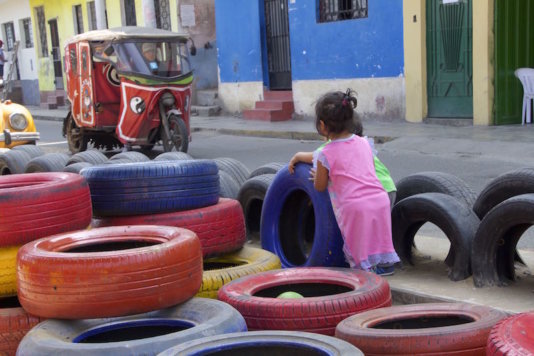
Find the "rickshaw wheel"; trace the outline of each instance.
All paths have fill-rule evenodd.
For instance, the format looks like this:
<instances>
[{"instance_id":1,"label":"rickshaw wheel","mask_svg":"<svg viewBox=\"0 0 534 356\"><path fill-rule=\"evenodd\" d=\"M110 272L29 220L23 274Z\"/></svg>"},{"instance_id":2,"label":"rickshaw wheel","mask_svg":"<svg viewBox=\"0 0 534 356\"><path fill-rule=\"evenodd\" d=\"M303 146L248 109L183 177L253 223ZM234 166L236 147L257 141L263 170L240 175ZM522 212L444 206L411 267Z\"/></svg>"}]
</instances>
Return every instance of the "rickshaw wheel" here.
<instances>
[{"instance_id":1,"label":"rickshaw wheel","mask_svg":"<svg viewBox=\"0 0 534 356\"><path fill-rule=\"evenodd\" d=\"M164 140L164 150L167 152L172 151L175 147L176 151L187 152L188 148L188 135L187 128L183 119L178 116L174 115L170 115L168 120L169 126L170 135L169 139L170 140ZM165 144L165 141L169 143Z\"/></svg>"},{"instance_id":2,"label":"rickshaw wheel","mask_svg":"<svg viewBox=\"0 0 534 356\"><path fill-rule=\"evenodd\" d=\"M69 113L69 117L67 122L66 133L69 149L73 154L83 151L87 149L88 142L88 138L84 135L81 129L77 126L72 117L71 113Z\"/></svg>"}]
</instances>

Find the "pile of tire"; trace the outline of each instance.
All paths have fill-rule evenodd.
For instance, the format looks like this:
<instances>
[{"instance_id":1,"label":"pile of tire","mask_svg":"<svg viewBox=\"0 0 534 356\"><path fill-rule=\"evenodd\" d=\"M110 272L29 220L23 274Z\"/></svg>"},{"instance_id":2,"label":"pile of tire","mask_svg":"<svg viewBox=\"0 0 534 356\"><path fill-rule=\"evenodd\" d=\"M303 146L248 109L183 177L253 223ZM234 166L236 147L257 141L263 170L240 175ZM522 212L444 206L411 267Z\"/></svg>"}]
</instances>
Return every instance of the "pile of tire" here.
<instances>
[{"instance_id":1,"label":"pile of tire","mask_svg":"<svg viewBox=\"0 0 534 356\"><path fill-rule=\"evenodd\" d=\"M486 355L491 356L496 355L530 355L534 354L534 312L526 312L510 316L502 320L491 329L487 344Z\"/></svg>"},{"instance_id":2,"label":"pile of tire","mask_svg":"<svg viewBox=\"0 0 534 356\"><path fill-rule=\"evenodd\" d=\"M246 238L245 224L242 210L238 200L219 197L219 169L215 160L154 160L144 162L114 165L106 165L94 166L82 169L80 173L87 181L90 187L93 206L93 227L102 227L132 225L155 225L185 228L195 232L199 239L202 249L204 269L202 284L199 289L197 296L215 298L218 290L223 284L239 277L262 271L280 268L280 260L273 254L257 248L245 246Z\"/></svg>"},{"instance_id":3,"label":"pile of tire","mask_svg":"<svg viewBox=\"0 0 534 356\"><path fill-rule=\"evenodd\" d=\"M35 326L24 336L17 349L18 355L53 355L60 354L93 355L111 354L118 355L156 354L178 344L207 335L247 331L246 325L241 315L228 304L213 300L194 297L202 283L202 251L198 237L190 230L167 226L140 225L100 228L60 234L36 240L26 244L19 250L17 257L18 294L21 305L28 313L48 319Z\"/></svg>"},{"instance_id":4,"label":"pile of tire","mask_svg":"<svg viewBox=\"0 0 534 356\"><path fill-rule=\"evenodd\" d=\"M17 268L16 262L17 254L23 245L44 237L87 228L91 220L91 204L89 188L85 180L78 175L67 173L37 173L33 174L11 174L0 177L0 208L2 215L0 219L0 354L14 354L21 339L31 328L39 323L43 318L22 308L17 297Z\"/></svg>"}]
</instances>

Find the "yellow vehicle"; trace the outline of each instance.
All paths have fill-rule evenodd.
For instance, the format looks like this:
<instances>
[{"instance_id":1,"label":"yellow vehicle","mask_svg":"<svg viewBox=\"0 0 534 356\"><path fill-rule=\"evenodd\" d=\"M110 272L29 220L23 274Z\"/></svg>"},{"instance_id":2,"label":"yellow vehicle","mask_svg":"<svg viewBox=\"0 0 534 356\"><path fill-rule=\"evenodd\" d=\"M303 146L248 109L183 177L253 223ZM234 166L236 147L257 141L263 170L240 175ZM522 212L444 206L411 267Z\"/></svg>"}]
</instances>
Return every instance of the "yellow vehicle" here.
<instances>
[{"instance_id":1,"label":"yellow vehicle","mask_svg":"<svg viewBox=\"0 0 534 356\"><path fill-rule=\"evenodd\" d=\"M40 134L36 130L35 124L31 114L24 106L14 103L9 100L0 101L0 148L11 148L18 145L27 144L34 144L40 138Z\"/></svg>"}]
</instances>

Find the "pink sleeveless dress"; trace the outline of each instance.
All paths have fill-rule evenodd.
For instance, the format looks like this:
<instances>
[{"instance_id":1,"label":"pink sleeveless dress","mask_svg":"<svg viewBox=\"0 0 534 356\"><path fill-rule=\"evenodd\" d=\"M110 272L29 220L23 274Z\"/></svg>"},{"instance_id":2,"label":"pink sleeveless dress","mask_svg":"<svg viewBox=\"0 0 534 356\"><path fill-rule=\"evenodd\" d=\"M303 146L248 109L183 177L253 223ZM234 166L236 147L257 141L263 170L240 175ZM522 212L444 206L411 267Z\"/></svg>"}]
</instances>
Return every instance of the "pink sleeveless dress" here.
<instances>
[{"instance_id":1,"label":"pink sleeveless dress","mask_svg":"<svg viewBox=\"0 0 534 356\"><path fill-rule=\"evenodd\" d=\"M368 270L379 264L390 265L400 261L394 249L392 239L390 202L388 196L377 177L375 171L373 154L368 141L358 136L354 135L349 138L331 141L319 152L317 158L329 172L328 190L337 222L341 231L344 241L344 250L346 258L352 268Z\"/></svg>"}]
</instances>

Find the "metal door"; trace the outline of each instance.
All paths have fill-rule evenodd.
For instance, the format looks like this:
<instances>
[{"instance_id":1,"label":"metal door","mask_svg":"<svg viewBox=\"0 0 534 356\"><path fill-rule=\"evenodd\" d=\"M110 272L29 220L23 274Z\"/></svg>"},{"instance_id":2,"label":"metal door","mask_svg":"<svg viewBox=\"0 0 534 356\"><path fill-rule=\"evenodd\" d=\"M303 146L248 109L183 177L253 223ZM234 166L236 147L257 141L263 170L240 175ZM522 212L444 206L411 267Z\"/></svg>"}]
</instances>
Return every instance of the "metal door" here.
<instances>
[{"instance_id":1,"label":"metal door","mask_svg":"<svg viewBox=\"0 0 534 356\"><path fill-rule=\"evenodd\" d=\"M290 43L289 40L289 25L287 0L264 0L265 6L265 20L266 32L267 54L269 78L269 87L273 90L290 90L292 86L291 73Z\"/></svg>"},{"instance_id":2,"label":"metal door","mask_svg":"<svg viewBox=\"0 0 534 356\"><path fill-rule=\"evenodd\" d=\"M428 117L439 118L471 118L473 114L472 69L472 7L471 0L427 0L426 4L427 20L427 80L428 102Z\"/></svg>"},{"instance_id":3,"label":"metal door","mask_svg":"<svg viewBox=\"0 0 534 356\"><path fill-rule=\"evenodd\" d=\"M523 89L519 79L515 77L514 72L517 68L526 67L534 68L534 2L530 0L495 0L495 7L495 124L521 124Z\"/></svg>"},{"instance_id":4,"label":"metal door","mask_svg":"<svg viewBox=\"0 0 534 356\"><path fill-rule=\"evenodd\" d=\"M53 62L55 81L56 89L64 89L63 80L63 72L61 58L60 47L60 43L58 34L57 19L53 19L48 21L50 29L51 37L51 54Z\"/></svg>"}]
</instances>

